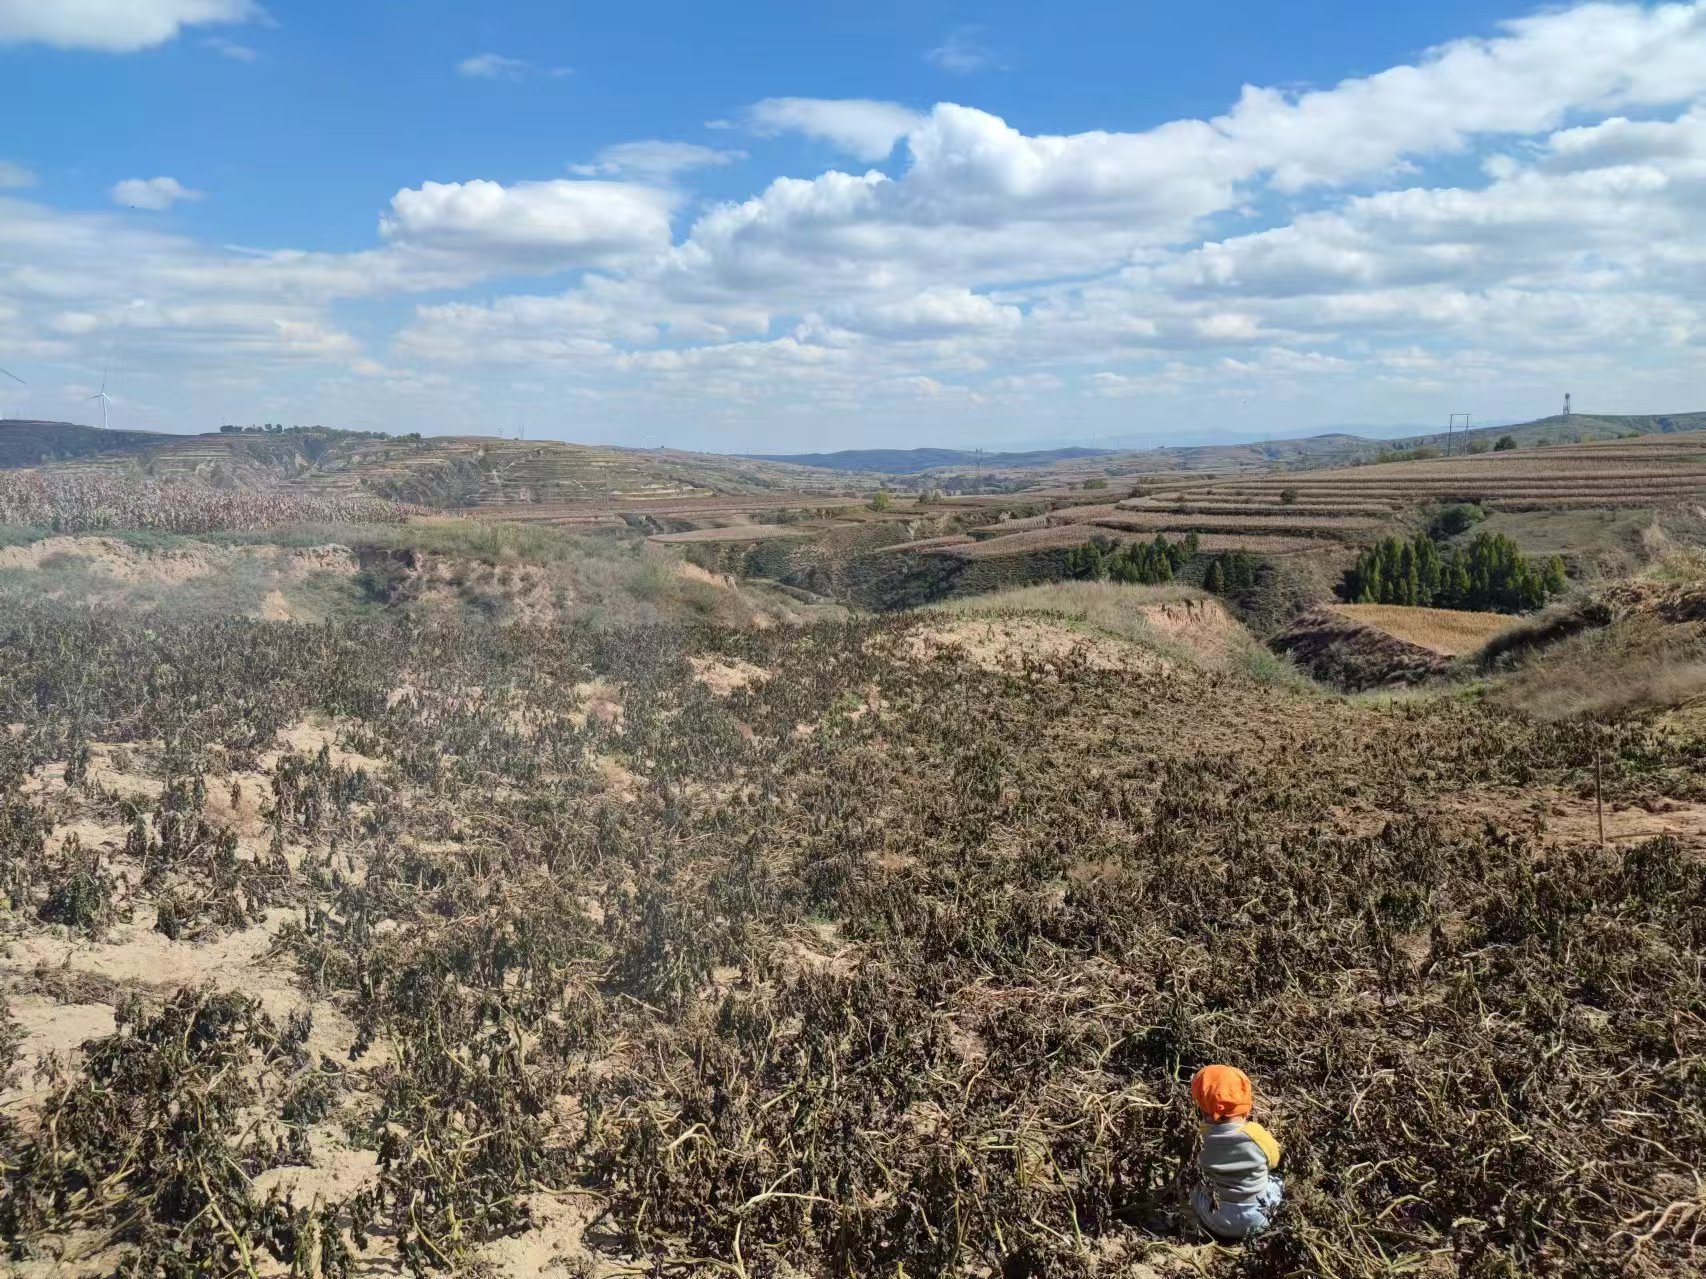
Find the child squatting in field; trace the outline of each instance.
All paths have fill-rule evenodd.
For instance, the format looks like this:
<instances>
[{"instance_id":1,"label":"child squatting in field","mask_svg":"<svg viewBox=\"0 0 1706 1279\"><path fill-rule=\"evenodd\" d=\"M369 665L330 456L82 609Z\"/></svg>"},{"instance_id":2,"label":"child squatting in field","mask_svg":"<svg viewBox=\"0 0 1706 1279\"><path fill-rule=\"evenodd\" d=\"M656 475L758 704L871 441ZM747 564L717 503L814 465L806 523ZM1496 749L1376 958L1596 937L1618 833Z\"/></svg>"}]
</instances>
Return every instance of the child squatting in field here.
<instances>
[{"instance_id":1,"label":"child squatting in field","mask_svg":"<svg viewBox=\"0 0 1706 1279\"><path fill-rule=\"evenodd\" d=\"M1223 1065L1208 1065L1196 1072L1191 1081L1191 1095L1203 1116L1201 1148L1198 1161L1202 1181L1193 1194L1193 1205L1201 1222L1218 1239L1229 1242L1246 1239L1266 1229L1283 1195L1283 1183L1272 1173L1282 1159L1280 1144L1260 1125L1250 1120L1254 1094L1250 1079L1239 1068Z\"/></svg>"}]
</instances>

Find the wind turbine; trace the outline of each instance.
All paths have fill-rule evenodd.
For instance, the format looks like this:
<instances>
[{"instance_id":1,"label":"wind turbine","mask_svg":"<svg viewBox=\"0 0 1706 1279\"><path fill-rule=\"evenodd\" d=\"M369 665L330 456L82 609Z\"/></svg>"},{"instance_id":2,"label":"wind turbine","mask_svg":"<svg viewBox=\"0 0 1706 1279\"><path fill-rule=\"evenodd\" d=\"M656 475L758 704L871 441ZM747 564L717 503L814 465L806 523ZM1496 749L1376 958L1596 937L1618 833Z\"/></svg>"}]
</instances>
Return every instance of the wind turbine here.
<instances>
[{"instance_id":1,"label":"wind turbine","mask_svg":"<svg viewBox=\"0 0 1706 1279\"><path fill-rule=\"evenodd\" d=\"M85 402L101 401L102 411L102 430L108 429L108 411L110 403L110 398L106 392L107 378L107 372L103 371L101 387L97 394L88 398Z\"/></svg>"},{"instance_id":2,"label":"wind turbine","mask_svg":"<svg viewBox=\"0 0 1706 1279\"><path fill-rule=\"evenodd\" d=\"M27 387L27 383L23 379L3 368L0 368L0 373L15 382L21 387Z\"/></svg>"}]
</instances>

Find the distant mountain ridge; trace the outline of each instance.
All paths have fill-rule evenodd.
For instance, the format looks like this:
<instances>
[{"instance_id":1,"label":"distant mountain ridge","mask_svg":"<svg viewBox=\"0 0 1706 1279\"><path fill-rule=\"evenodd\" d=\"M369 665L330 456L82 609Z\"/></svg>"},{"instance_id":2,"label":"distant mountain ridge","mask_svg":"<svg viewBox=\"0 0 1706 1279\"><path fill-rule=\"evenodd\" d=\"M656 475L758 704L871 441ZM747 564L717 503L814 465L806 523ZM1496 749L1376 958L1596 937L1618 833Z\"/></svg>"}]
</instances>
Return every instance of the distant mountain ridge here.
<instances>
[{"instance_id":1,"label":"distant mountain ridge","mask_svg":"<svg viewBox=\"0 0 1706 1279\"><path fill-rule=\"evenodd\" d=\"M972 488L990 491L1102 487L1157 475L1308 470L1445 452L1490 452L1505 434L1522 448L1649 434L1706 430L1706 411L1648 415L1572 414L1454 433L1449 443L1444 432L1377 440L1340 431L1235 444L1157 446L1133 450L1085 447L983 452L955 448L871 449L789 455L728 455L471 435L422 437L308 427L272 432L171 434L32 420L0 420L0 469L46 467L59 472L195 479L226 488L277 488L321 494L369 494L425 506L456 508L784 494L858 495L884 484L895 490Z\"/></svg>"},{"instance_id":2,"label":"distant mountain ridge","mask_svg":"<svg viewBox=\"0 0 1706 1279\"><path fill-rule=\"evenodd\" d=\"M972 450L939 448L842 450L837 452L784 455L764 454L743 455L759 460L850 472L907 475L946 468L1027 469L1045 467L1059 462L1109 456L1118 450L1076 447L1043 450L978 453Z\"/></svg>"}]
</instances>

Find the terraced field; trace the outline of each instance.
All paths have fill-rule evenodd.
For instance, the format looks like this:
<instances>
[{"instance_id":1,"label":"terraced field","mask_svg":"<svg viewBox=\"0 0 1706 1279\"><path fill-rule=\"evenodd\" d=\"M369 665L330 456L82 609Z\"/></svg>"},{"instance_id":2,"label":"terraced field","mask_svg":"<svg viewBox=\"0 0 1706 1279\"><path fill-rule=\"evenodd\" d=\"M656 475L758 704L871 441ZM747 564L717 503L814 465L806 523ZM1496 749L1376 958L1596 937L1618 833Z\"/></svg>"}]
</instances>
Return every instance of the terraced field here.
<instances>
[{"instance_id":1,"label":"terraced field","mask_svg":"<svg viewBox=\"0 0 1706 1279\"><path fill-rule=\"evenodd\" d=\"M929 539L942 545L916 544L889 549L928 549L966 559L983 560L1073 547L1095 538L1118 543L1151 540L1153 535L1146 531L1125 530L1107 524L1078 522L983 539ZM1318 544L1307 537L1211 533L1199 534L1199 548L1206 552L1242 550L1268 554L1287 554L1312 549Z\"/></svg>"},{"instance_id":2,"label":"terraced field","mask_svg":"<svg viewBox=\"0 0 1706 1279\"><path fill-rule=\"evenodd\" d=\"M1137 513L1256 519L1320 517L1346 521L1392 514L1425 502L1476 502L1493 510L1514 511L1664 507L1706 501L1706 433L1664 435L1422 461L1350 467L1322 471L1153 486L1120 507Z\"/></svg>"},{"instance_id":3,"label":"terraced field","mask_svg":"<svg viewBox=\"0 0 1706 1279\"><path fill-rule=\"evenodd\" d=\"M711 521L777 511L802 511L827 520L868 506L868 496L842 496L803 491L787 491L763 496L710 496L690 494L676 497L615 498L577 502L499 503L480 506L479 513L484 517L520 523L571 526L614 525L624 523L624 515L664 520Z\"/></svg>"},{"instance_id":4,"label":"terraced field","mask_svg":"<svg viewBox=\"0 0 1706 1279\"><path fill-rule=\"evenodd\" d=\"M662 544L724 543L756 542L778 539L796 539L812 536L809 530L795 527L758 524L745 524L688 530L679 532L653 535L651 541Z\"/></svg>"},{"instance_id":5,"label":"terraced field","mask_svg":"<svg viewBox=\"0 0 1706 1279\"><path fill-rule=\"evenodd\" d=\"M963 583L950 566L993 561L1016 566L1011 586L1059 574L1065 551L1092 541L1123 543L1196 535L1202 552L1247 551L1265 558L1306 557L1316 576L1335 577L1358 549L1391 532L1412 529L1430 505L1473 501L1490 513L1486 527L1504 530L1531 554L1562 554L1571 572L1590 577L1618 571L1655 517L1687 524L1706 518L1706 433L1670 434L1398 463L1347 465L1313 471L1240 469L1183 475L1150 472L1124 493L1062 487L1053 477L1022 493L955 498L933 510L958 513L877 552L885 558L911 556L948 568L942 580ZM1415 643L1437 653L1457 651L1437 636Z\"/></svg>"}]
</instances>

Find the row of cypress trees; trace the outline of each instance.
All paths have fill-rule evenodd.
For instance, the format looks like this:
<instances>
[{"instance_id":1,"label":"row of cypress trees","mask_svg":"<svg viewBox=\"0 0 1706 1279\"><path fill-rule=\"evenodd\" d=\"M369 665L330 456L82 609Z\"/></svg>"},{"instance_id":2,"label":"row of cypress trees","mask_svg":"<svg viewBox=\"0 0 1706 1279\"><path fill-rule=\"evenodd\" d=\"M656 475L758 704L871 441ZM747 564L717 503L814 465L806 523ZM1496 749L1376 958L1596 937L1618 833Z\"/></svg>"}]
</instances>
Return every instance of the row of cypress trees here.
<instances>
[{"instance_id":1,"label":"row of cypress trees","mask_svg":"<svg viewBox=\"0 0 1706 1279\"><path fill-rule=\"evenodd\" d=\"M1069 550L1066 557L1066 572L1073 578L1137 584L1157 584L1172 581L1180 567L1198 553L1198 535L1193 532L1178 542L1170 542L1159 533L1151 542L1135 542L1120 546L1107 539L1097 539Z\"/></svg>"},{"instance_id":2,"label":"row of cypress trees","mask_svg":"<svg viewBox=\"0 0 1706 1279\"><path fill-rule=\"evenodd\" d=\"M1340 592L1349 602L1439 607L1477 611L1524 612L1542 606L1549 597L1562 592L1567 584L1563 560L1555 555L1545 562L1524 555L1513 540L1502 534L1482 532L1465 548L1455 548L1442 555L1437 545L1424 533L1407 540L1389 536L1362 554L1354 567L1346 571Z\"/></svg>"}]
</instances>

